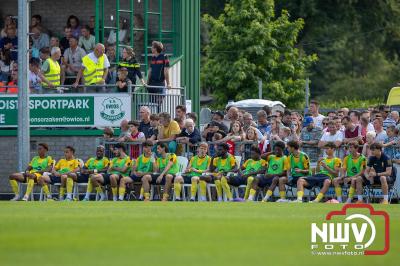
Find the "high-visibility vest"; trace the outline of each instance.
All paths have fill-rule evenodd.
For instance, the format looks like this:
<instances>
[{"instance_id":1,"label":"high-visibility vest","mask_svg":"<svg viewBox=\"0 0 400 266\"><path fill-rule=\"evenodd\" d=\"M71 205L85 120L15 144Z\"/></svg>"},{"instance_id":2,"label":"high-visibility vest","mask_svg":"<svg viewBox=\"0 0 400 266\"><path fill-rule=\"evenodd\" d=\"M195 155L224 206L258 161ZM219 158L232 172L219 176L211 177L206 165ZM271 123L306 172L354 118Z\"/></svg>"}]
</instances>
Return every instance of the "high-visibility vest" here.
<instances>
[{"instance_id":1,"label":"high-visibility vest","mask_svg":"<svg viewBox=\"0 0 400 266\"><path fill-rule=\"evenodd\" d=\"M97 63L90 59L89 55L87 55L83 57L82 61L85 68L83 72L84 79L85 85L95 84L102 80L103 79L104 69L104 55L99 58L98 59Z\"/></svg>"},{"instance_id":2,"label":"high-visibility vest","mask_svg":"<svg viewBox=\"0 0 400 266\"><path fill-rule=\"evenodd\" d=\"M49 57L46 61L49 65L49 70L48 72L44 74L44 77L55 86L59 86L60 84L60 79L61 69L59 63L50 58ZM44 87L48 87L48 84L44 82L42 82L42 86Z\"/></svg>"}]
</instances>

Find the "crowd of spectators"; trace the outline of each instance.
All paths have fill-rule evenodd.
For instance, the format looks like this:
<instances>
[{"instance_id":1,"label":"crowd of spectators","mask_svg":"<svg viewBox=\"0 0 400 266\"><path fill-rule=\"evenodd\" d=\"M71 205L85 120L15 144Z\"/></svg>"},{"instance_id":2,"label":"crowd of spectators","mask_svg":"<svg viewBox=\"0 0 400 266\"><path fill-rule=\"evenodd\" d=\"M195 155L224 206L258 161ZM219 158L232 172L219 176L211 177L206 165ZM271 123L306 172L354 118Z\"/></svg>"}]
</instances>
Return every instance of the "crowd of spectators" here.
<instances>
[{"instance_id":1,"label":"crowd of spectators","mask_svg":"<svg viewBox=\"0 0 400 266\"><path fill-rule=\"evenodd\" d=\"M384 105L369 108L363 111L351 110L345 107L335 111L331 111L324 115L320 113L318 101L311 101L308 115L303 115L296 111L285 110L281 111L273 111L267 106L257 112L255 120L250 113L235 107L228 108L225 114L220 111L213 112L211 121L207 124L202 126L202 130L196 127L197 115L193 113L186 113L186 107L181 105L176 107L176 117L172 119L169 113L151 114L149 107L143 106L140 110L140 121L136 122L122 121L121 126L121 136L115 136L109 133L113 128L106 128L104 137L108 140L119 141L150 140L154 142L168 142L170 152L180 154L184 152L183 145L190 149L202 141L213 143L210 147L210 155L214 155L216 145L220 143L228 143L231 155L241 155L246 154L246 145L257 144L262 154L271 151L274 144L279 141L286 143L292 140L298 141L303 151L308 154L311 160L315 162L322 156L323 147L329 142L333 142L337 148L337 156L342 158L348 154L347 144L355 141L359 143L359 151L368 158L371 154L370 145L375 142L383 144L385 154L395 162L400 162L400 154L398 133L400 128L399 113Z\"/></svg>"},{"instance_id":2,"label":"crowd of spectators","mask_svg":"<svg viewBox=\"0 0 400 266\"><path fill-rule=\"evenodd\" d=\"M64 32L52 32L42 24L42 17L38 14L31 16L29 43L29 85L31 93L49 93L48 88L52 88L74 84L79 73L84 66L83 61L84 57L94 52L96 47L95 32L95 20L94 15L87 19L87 24L82 24L79 18L73 15L69 16L64 27ZM104 54L105 61L109 63L103 84L112 85L107 92L128 92L128 84L135 85L138 78L143 86L151 81L144 82L141 71L141 65L137 59L133 48L129 46L131 36L127 19L120 17L119 43L126 46L119 51L120 59L116 59L116 31L112 29L107 37L105 35ZM13 15L6 15L0 25L3 25L0 34L0 93L18 93L18 86L6 88L5 86L12 86L17 85L18 67L17 61L18 53L17 22ZM155 72L153 76L155 85L169 86L168 75L163 73L168 71L169 63L168 59L162 52L164 46L160 43L153 48L160 51L155 54L157 60L151 60L158 63L150 66L151 71ZM49 84L46 79L46 71L49 72L49 66L44 62L55 53L61 54L56 60L60 68L60 75L59 82ZM79 92L79 88L73 87L66 91ZM79 85L89 85L83 79L79 81ZM139 21L135 14L135 22Z\"/></svg>"}]
</instances>

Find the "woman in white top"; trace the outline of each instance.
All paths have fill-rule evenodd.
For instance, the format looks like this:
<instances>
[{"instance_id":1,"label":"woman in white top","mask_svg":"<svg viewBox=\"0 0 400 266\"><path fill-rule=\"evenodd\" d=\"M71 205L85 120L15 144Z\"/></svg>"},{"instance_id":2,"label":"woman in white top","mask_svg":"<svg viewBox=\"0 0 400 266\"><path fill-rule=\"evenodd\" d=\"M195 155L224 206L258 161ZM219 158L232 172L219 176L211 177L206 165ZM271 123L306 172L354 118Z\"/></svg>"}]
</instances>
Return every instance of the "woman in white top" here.
<instances>
[{"instance_id":1,"label":"woman in white top","mask_svg":"<svg viewBox=\"0 0 400 266\"><path fill-rule=\"evenodd\" d=\"M128 25L127 20L124 18L120 17L119 22L119 43L125 43L128 38L128 30L127 32ZM115 30L111 30L108 37L107 42L110 45L112 45L116 43L116 32Z\"/></svg>"}]
</instances>

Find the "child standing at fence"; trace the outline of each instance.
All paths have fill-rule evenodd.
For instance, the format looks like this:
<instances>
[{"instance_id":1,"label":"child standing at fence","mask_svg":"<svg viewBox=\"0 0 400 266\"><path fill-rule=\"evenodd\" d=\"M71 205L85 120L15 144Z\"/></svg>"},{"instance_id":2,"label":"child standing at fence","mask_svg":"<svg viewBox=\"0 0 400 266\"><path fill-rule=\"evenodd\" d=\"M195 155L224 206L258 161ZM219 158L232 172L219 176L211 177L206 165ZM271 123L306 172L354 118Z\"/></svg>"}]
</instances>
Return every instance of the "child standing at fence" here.
<instances>
[{"instance_id":1,"label":"child standing at fence","mask_svg":"<svg viewBox=\"0 0 400 266\"><path fill-rule=\"evenodd\" d=\"M389 125L386 131L388 136L384 141L384 142L382 146L384 147L384 153L392 160L398 151L398 149L397 145L399 144L398 131L395 126L391 125L390 127Z\"/></svg>"}]
</instances>

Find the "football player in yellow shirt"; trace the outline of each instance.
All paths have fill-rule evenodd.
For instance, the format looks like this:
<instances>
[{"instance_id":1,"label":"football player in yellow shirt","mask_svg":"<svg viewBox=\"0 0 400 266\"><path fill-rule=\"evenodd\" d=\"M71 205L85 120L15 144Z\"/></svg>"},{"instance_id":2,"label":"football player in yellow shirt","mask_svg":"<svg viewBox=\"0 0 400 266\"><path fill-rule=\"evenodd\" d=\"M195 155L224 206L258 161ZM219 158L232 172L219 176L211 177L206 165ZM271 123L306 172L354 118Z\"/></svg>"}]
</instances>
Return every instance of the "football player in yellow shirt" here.
<instances>
[{"instance_id":1,"label":"football player in yellow shirt","mask_svg":"<svg viewBox=\"0 0 400 266\"><path fill-rule=\"evenodd\" d=\"M105 147L101 145L97 147L96 152L96 157L91 157L93 158L88 159L81 171L80 175L78 177L77 183L86 183L87 181L87 189L86 194L83 200L84 201L89 201L90 197L91 192L92 194L93 187L91 179L95 174L100 173L106 173L109 165L109 160L108 158L104 156Z\"/></svg>"},{"instance_id":2,"label":"football player in yellow shirt","mask_svg":"<svg viewBox=\"0 0 400 266\"><path fill-rule=\"evenodd\" d=\"M217 199L220 203L223 199L223 191L229 201L233 201L232 193L229 186L228 181L228 174L237 172L238 168L235 157L228 153L229 147L226 143L218 144L216 156L212 159L212 163L210 166L209 174L208 172L200 177L200 180L209 183L214 182L216 188L217 194Z\"/></svg>"},{"instance_id":3,"label":"football player in yellow shirt","mask_svg":"<svg viewBox=\"0 0 400 266\"><path fill-rule=\"evenodd\" d=\"M267 165L267 162L261 158L261 153L260 148L256 145L252 145L250 150L251 152L251 158L245 161L240 170L238 175L230 177L228 182L231 186L238 187L241 185L246 185L246 191L245 189L244 199L246 200L248 199L250 190L254 179L257 175L265 173Z\"/></svg>"},{"instance_id":4,"label":"football player in yellow shirt","mask_svg":"<svg viewBox=\"0 0 400 266\"><path fill-rule=\"evenodd\" d=\"M45 172L50 172L53 164L53 161L51 157L46 155L49 149L47 143L38 143L38 156L35 156L29 164L27 168L24 173L15 173L10 175L9 178L10 184L15 195L12 201L16 201L20 199L18 182L27 182L27 187L26 192L22 200L27 201L30 194L33 188L35 182L39 182L39 180Z\"/></svg>"},{"instance_id":5,"label":"football player in yellow shirt","mask_svg":"<svg viewBox=\"0 0 400 266\"><path fill-rule=\"evenodd\" d=\"M164 185L164 190L162 198L162 201L168 201L169 197L169 193L171 189L173 180L179 169L176 155L173 153L168 153L168 147L167 143L157 143L157 153L161 155L155 161L153 168L155 173L151 174L147 174L143 176L142 180L142 184L144 192L145 201L149 201L150 195L150 184L157 185Z\"/></svg>"},{"instance_id":6,"label":"football player in yellow shirt","mask_svg":"<svg viewBox=\"0 0 400 266\"><path fill-rule=\"evenodd\" d=\"M95 187L97 192L100 193L101 200L106 200L105 195L100 185L105 185L110 184L112 192L113 197L113 201L118 201L118 183L120 179L124 177L129 176L130 171L131 161L130 157L126 153L126 147L122 144L115 145L113 150L115 157L112 159L108 169L107 174L98 174L93 176L91 180L94 188ZM123 194L122 199L123 199Z\"/></svg>"},{"instance_id":7,"label":"football player in yellow shirt","mask_svg":"<svg viewBox=\"0 0 400 266\"><path fill-rule=\"evenodd\" d=\"M264 175L258 176L253 180L252 187L250 191L248 201L253 201L256 191L258 187L263 188L268 187L266 194L262 202L267 202L272 195L275 189L279 182L280 178L287 176L287 171L290 167L287 157L284 155L285 143L281 141L277 141L273 148L273 153L267 154L266 159L268 165L266 173ZM285 194L285 191L280 191L280 198L284 198Z\"/></svg>"},{"instance_id":8,"label":"football player in yellow shirt","mask_svg":"<svg viewBox=\"0 0 400 266\"><path fill-rule=\"evenodd\" d=\"M59 195L59 199L60 201L64 200L65 191L67 191L67 195L66 200L68 201L72 201L73 185L77 178L77 173L80 169L80 165L78 160L74 156L75 152L74 148L70 146L66 146L64 150L64 154L65 158L59 160L55 166L52 172L52 176L45 175L42 176L43 180L44 181L40 183L43 184L43 190L47 197L50 194L47 185L49 183L53 184L57 183L61 183Z\"/></svg>"},{"instance_id":9,"label":"football player in yellow shirt","mask_svg":"<svg viewBox=\"0 0 400 266\"><path fill-rule=\"evenodd\" d=\"M363 155L358 152L359 147L359 143L355 141L349 143L349 153L343 160L343 166L341 170L341 175L333 179L333 183L338 202L342 202L342 189L341 185L346 184L350 182L349 195L346 203L351 203L356 189L356 184L362 184L365 168L366 170L366 159ZM363 203L362 192L362 188L359 186L357 186L357 196L358 200L357 203Z\"/></svg>"},{"instance_id":10,"label":"football player in yellow shirt","mask_svg":"<svg viewBox=\"0 0 400 266\"><path fill-rule=\"evenodd\" d=\"M304 194L304 187L311 189L312 187L319 186L321 189L315 200L311 201L316 203L321 201L331 185L332 179L338 175L341 167L341 160L334 156L336 147L335 143L329 142L324 145L326 156L325 158L319 158L316 170L316 174L311 176L299 178L297 184L297 200L294 202L301 202Z\"/></svg>"},{"instance_id":11,"label":"football player in yellow shirt","mask_svg":"<svg viewBox=\"0 0 400 266\"><path fill-rule=\"evenodd\" d=\"M205 142L201 142L198 147L197 155L192 157L186 169L184 174L176 176L174 182L174 187L175 197L177 201L180 201L180 197L182 188L182 184L191 184L191 194L190 201L194 201L197 193L198 184L200 183L200 195L198 196L201 201L206 201L206 185L205 181L200 181L200 176L209 169L211 161L211 157L207 155L208 149L208 144Z\"/></svg>"}]
</instances>

